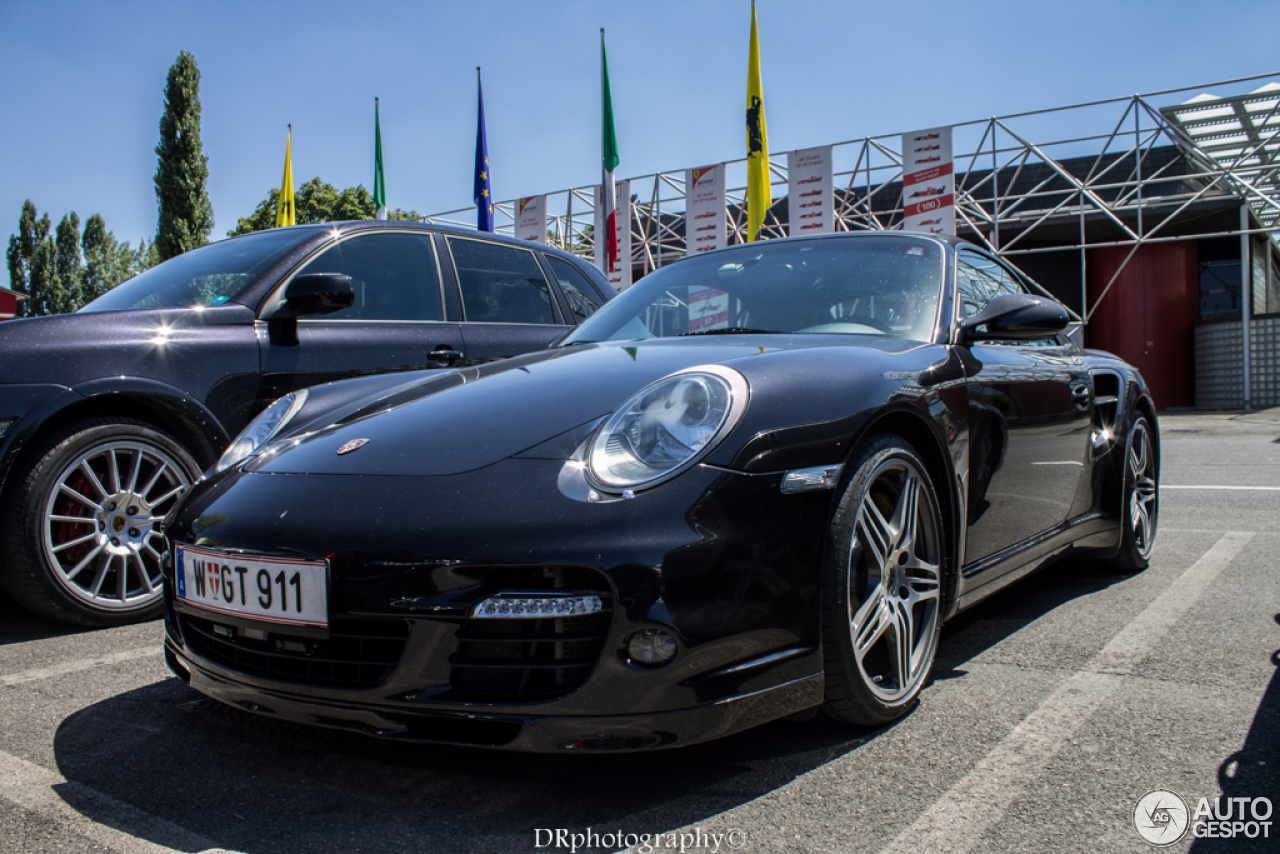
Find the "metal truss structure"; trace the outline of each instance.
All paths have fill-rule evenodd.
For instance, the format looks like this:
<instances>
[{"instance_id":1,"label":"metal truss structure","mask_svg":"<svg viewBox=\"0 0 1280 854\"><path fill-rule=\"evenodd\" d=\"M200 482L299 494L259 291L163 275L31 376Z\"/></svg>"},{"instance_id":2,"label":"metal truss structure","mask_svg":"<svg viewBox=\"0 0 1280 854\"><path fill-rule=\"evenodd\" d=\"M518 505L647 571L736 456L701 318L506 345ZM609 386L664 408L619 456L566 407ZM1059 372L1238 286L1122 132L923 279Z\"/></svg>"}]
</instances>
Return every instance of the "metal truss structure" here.
<instances>
[{"instance_id":1,"label":"metal truss structure","mask_svg":"<svg viewBox=\"0 0 1280 854\"><path fill-rule=\"evenodd\" d=\"M1105 246L1131 247L1125 265L1142 245L1178 239L1237 236L1242 240L1242 257L1248 258L1249 234L1277 236L1280 225L1280 83L1273 82L1247 94L1219 96L1207 93L1279 77L1277 73L953 124L958 234L1007 255L1059 252L1080 252L1082 324L1086 324L1124 269L1123 263L1091 304L1086 286L1085 250ZM897 133L834 143L836 230L865 231L901 229L903 214L901 135ZM631 238L633 270L644 274L684 255L685 169L631 178ZM594 184L547 194L548 242L586 256L594 252ZM746 167L744 159L726 162L730 244L745 241ZM765 239L787 235L786 152L771 157L775 201L761 231ZM1188 233L1182 224L1198 211L1236 207L1241 213L1228 224ZM500 231L513 231L515 202L497 205ZM431 221L465 224L470 208L427 217Z\"/></svg>"}]
</instances>

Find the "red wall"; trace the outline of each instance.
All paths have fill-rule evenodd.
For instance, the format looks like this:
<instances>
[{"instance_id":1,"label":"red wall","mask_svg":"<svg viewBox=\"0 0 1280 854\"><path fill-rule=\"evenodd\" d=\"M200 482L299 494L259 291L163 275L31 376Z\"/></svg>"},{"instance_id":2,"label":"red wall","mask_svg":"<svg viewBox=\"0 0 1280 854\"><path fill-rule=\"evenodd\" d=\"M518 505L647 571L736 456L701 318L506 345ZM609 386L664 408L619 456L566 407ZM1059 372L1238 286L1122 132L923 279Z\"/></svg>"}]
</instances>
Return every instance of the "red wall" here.
<instances>
[{"instance_id":1,"label":"red wall","mask_svg":"<svg viewBox=\"0 0 1280 854\"><path fill-rule=\"evenodd\" d=\"M6 289L0 289L0 320L8 319L13 316L16 311L17 297L13 292Z\"/></svg>"},{"instance_id":2,"label":"red wall","mask_svg":"<svg viewBox=\"0 0 1280 854\"><path fill-rule=\"evenodd\" d=\"M1150 388L1157 408L1194 407L1194 370L1193 329L1199 314L1197 247L1191 240L1141 246L1117 278L1088 325L1086 346L1113 352L1140 369ZM1092 307L1132 247L1107 247L1088 250L1088 302Z\"/></svg>"}]
</instances>

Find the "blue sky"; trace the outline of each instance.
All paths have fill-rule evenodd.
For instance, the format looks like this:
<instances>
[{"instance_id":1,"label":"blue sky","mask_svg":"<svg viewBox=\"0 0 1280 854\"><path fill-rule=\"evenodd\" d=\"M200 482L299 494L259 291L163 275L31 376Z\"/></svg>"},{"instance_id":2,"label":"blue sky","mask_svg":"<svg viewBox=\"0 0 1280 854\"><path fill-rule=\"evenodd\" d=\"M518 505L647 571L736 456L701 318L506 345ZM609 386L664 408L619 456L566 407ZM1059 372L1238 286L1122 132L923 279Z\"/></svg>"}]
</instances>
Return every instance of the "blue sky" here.
<instances>
[{"instance_id":1,"label":"blue sky","mask_svg":"<svg viewBox=\"0 0 1280 854\"><path fill-rule=\"evenodd\" d=\"M15 230L24 198L57 221L65 212L101 213L117 238L134 243L155 233L155 148L167 70L182 49L194 53L202 74L203 139L217 239L280 183L287 123L292 122L295 183L319 176L340 188L373 182L373 97L380 97L388 204L432 214L470 205L476 114L475 66L483 65L489 150L495 198L503 200L599 181L599 28L606 27L623 178L742 157L750 0L380 0L376 3L150 0L0 0L0 241ZM1001 0L866 2L847 0L758 0L758 13L770 150L777 151L1277 71L1280 2L1186 0Z\"/></svg>"}]
</instances>

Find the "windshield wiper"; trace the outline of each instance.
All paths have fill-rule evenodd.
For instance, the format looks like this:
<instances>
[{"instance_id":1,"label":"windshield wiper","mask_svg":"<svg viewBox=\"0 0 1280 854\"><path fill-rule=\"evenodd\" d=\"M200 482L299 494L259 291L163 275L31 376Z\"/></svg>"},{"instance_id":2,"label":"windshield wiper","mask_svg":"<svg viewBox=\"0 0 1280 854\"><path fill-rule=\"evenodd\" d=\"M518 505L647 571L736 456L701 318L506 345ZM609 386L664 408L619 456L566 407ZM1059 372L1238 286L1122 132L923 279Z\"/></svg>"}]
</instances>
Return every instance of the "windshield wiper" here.
<instances>
[{"instance_id":1,"label":"windshield wiper","mask_svg":"<svg viewBox=\"0 0 1280 854\"><path fill-rule=\"evenodd\" d=\"M778 330L761 329L741 327L729 327L725 328L712 328L696 331L683 333L677 337L720 334L786 334Z\"/></svg>"}]
</instances>

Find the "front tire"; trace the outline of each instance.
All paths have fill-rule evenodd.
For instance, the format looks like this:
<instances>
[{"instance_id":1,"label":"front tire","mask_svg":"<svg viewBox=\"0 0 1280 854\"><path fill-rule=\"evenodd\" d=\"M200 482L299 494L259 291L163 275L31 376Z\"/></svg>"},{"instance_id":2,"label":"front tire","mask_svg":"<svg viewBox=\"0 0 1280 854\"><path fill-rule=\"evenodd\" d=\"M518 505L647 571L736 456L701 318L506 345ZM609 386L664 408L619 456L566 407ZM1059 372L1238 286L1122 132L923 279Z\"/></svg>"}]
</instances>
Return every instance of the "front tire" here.
<instances>
[{"instance_id":1,"label":"front tire","mask_svg":"<svg viewBox=\"0 0 1280 854\"><path fill-rule=\"evenodd\" d=\"M163 550L160 523L199 474L199 467L189 453L171 436L145 423L129 419L88 419L70 423L37 441L14 469L11 484L0 504L6 568L0 580L16 601L36 612L60 621L95 627L120 625L159 617L162 607L160 555Z\"/></svg>"},{"instance_id":2,"label":"front tire","mask_svg":"<svg viewBox=\"0 0 1280 854\"><path fill-rule=\"evenodd\" d=\"M880 434L862 441L848 465L849 475L831 525L824 561L823 626L826 696L822 714L838 722L859 725L881 725L898 719L912 708L932 669L941 627L942 585L946 564L941 508L923 462L911 446L897 437Z\"/></svg>"}]
</instances>

